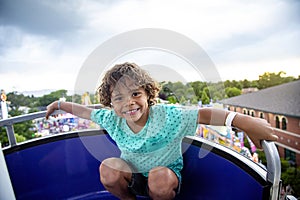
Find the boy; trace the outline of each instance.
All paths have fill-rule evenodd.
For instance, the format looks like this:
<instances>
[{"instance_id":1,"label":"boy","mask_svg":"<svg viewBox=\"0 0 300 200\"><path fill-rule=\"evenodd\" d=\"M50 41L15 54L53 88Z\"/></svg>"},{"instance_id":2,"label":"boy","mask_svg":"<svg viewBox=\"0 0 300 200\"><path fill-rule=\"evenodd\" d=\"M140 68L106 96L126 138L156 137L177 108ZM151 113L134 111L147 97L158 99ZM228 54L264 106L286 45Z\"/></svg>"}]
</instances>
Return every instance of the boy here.
<instances>
[{"instance_id":1,"label":"boy","mask_svg":"<svg viewBox=\"0 0 300 200\"><path fill-rule=\"evenodd\" d=\"M181 147L181 142L184 137L188 135L195 135L197 124L225 125L234 126L244 131L251 139L257 148L261 148L260 140L278 140L272 128L265 120L219 109L207 108L196 108L190 109L184 108L180 108L170 105L164 105L156 104L155 100L159 91L158 85L147 73L134 63L123 63L125 64L116 65L106 73L98 90L99 93L100 103L107 107L102 109L92 109L75 103L55 101L47 107L46 119L55 110L60 109L84 119L89 119L97 123L104 128L115 142L121 151L121 158L109 158L103 161L99 168L101 181L105 188L120 199L135 199L136 195L140 195L149 196L153 199L172 199L180 192L181 176L180 172L183 166Z\"/></svg>"}]
</instances>

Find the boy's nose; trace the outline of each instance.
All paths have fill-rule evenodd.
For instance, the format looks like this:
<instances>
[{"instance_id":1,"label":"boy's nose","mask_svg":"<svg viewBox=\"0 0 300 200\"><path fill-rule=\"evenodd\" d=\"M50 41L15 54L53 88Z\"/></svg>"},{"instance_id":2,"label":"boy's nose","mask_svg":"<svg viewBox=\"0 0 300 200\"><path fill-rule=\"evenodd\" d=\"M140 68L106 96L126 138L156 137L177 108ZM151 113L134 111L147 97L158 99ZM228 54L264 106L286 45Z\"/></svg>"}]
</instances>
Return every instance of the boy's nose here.
<instances>
[{"instance_id":1,"label":"boy's nose","mask_svg":"<svg viewBox=\"0 0 300 200\"><path fill-rule=\"evenodd\" d=\"M127 104L130 105L134 104L135 102L133 97L131 96L130 95L127 99Z\"/></svg>"}]
</instances>

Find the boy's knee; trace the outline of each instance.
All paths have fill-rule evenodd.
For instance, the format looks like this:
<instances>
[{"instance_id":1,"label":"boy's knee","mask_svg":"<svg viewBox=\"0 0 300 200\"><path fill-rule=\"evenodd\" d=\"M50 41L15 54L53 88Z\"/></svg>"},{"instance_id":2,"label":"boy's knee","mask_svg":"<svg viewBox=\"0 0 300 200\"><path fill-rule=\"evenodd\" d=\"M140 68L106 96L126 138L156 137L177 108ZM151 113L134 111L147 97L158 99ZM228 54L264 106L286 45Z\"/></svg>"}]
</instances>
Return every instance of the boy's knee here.
<instances>
[{"instance_id":1,"label":"boy's knee","mask_svg":"<svg viewBox=\"0 0 300 200\"><path fill-rule=\"evenodd\" d=\"M176 174L175 176L174 172L167 168L163 167L158 167L154 169L153 169L149 172L148 183L149 191L149 195L163 198L163 197L174 198L175 194L175 190L178 184L178 180Z\"/></svg>"},{"instance_id":2,"label":"boy's knee","mask_svg":"<svg viewBox=\"0 0 300 200\"><path fill-rule=\"evenodd\" d=\"M119 173L117 171L110 168L106 165L101 164L99 168L100 174L100 180L103 185L108 186L113 186L119 179Z\"/></svg>"},{"instance_id":3,"label":"boy's knee","mask_svg":"<svg viewBox=\"0 0 300 200\"><path fill-rule=\"evenodd\" d=\"M107 159L102 162L99 168L100 176L100 181L101 181L103 185L111 187L120 182L121 179L127 178L127 173L123 173L127 170L128 172L128 168L126 168L126 163L123 161L117 158L109 158L111 159Z\"/></svg>"},{"instance_id":4,"label":"boy's knee","mask_svg":"<svg viewBox=\"0 0 300 200\"><path fill-rule=\"evenodd\" d=\"M173 171L166 167L157 167L151 170L150 170L148 179L149 179L150 182L158 182L158 186L159 185L161 184L162 185L158 187L160 187L164 185L174 185L174 180L175 182L177 181L177 177Z\"/></svg>"}]
</instances>

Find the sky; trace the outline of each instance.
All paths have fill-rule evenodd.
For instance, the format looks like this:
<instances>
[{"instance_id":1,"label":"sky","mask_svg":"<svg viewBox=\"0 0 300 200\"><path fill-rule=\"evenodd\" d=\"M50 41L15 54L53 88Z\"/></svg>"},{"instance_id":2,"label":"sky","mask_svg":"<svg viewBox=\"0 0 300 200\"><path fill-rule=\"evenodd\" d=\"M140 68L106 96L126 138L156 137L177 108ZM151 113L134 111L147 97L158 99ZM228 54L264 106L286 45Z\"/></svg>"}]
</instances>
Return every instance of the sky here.
<instances>
[{"instance_id":1,"label":"sky","mask_svg":"<svg viewBox=\"0 0 300 200\"><path fill-rule=\"evenodd\" d=\"M50 89L55 90L62 89L73 90L83 67L92 54L100 46L112 40L116 43L116 37L135 30L148 29L155 29L168 30L185 37L199 45L211 60L221 80L255 80L265 72L272 72L276 73L283 71L289 76L299 77L300 69L300 1L294 0L257 0L249 1L237 0L211 1L197 0L167 0L163 1L157 0L24 0L0 0L0 88L8 92L15 91L19 92ZM140 65L150 65L163 66L155 73L171 79L177 76L162 70L168 68L183 76L185 81L193 81L198 80L188 66L190 61L182 59L182 55L162 49L147 49L140 45L140 49L129 52L120 52L116 59L112 60L110 64L126 61L135 62ZM123 48L124 39L110 50L112 54ZM94 66L85 76L87 80L89 75L95 73L100 78L100 73ZM135 40L131 38L129 42L136 43L141 39L146 40L145 36L141 35ZM181 42L175 39L174 43Z\"/></svg>"}]
</instances>

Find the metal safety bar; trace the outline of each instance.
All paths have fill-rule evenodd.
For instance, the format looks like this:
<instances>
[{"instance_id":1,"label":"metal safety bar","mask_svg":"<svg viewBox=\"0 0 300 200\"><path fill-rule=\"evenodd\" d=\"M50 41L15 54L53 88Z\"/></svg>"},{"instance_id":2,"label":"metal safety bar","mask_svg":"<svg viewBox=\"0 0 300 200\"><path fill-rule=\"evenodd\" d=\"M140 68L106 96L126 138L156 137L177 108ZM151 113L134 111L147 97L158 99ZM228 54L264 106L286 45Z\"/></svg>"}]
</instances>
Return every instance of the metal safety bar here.
<instances>
[{"instance_id":1,"label":"metal safety bar","mask_svg":"<svg viewBox=\"0 0 300 200\"><path fill-rule=\"evenodd\" d=\"M275 142L271 142L263 140L262 142L262 146L267 160L267 180L272 183L270 198L271 200L275 200L279 199L279 195L281 184L280 178L281 176L281 164L279 156L278 151L274 143Z\"/></svg>"},{"instance_id":2,"label":"metal safety bar","mask_svg":"<svg viewBox=\"0 0 300 200\"><path fill-rule=\"evenodd\" d=\"M2 149L0 149L0 186L0 199L5 199L14 200L16 199L15 195L11 181L10 177L5 160L5 158L3 154ZM0 146L1 148L1 144L0 142Z\"/></svg>"},{"instance_id":3,"label":"metal safety bar","mask_svg":"<svg viewBox=\"0 0 300 200\"><path fill-rule=\"evenodd\" d=\"M31 113L23 115L13 117L1 120L0 121L0 127L5 126L10 146L16 146L17 143L16 138L14 132L13 124L19 123L22 122L45 117L46 113L46 111L41 111L39 112ZM64 114L65 112L61 110L57 110L53 112L52 115Z\"/></svg>"},{"instance_id":4,"label":"metal safety bar","mask_svg":"<svg viewBox=\"0 0 300 200\"><path fill-rule=\"evenodd\" d=\"M32 113L22 115L0 120L0 127L5 126L10 146L16 146L17 143L16 138L14 132L13 124L22 122L39 118L41 118L45 117L46 113L46 111L42 111L38 112ZM55 110L51 115L65 114L67 112L60 110ZM92 104L94 105L89 105L86 107L93 108L100 108L104 107L100 104Z\"/></svg>"}]
</instances>

